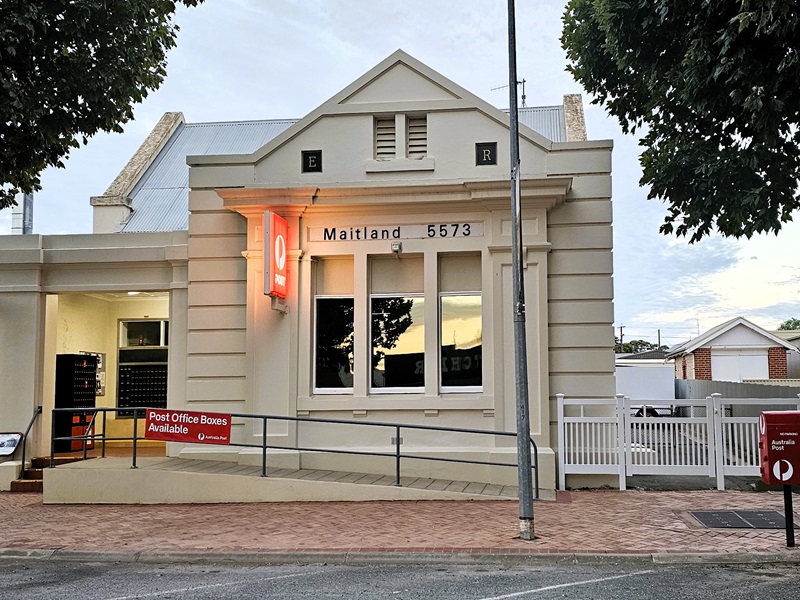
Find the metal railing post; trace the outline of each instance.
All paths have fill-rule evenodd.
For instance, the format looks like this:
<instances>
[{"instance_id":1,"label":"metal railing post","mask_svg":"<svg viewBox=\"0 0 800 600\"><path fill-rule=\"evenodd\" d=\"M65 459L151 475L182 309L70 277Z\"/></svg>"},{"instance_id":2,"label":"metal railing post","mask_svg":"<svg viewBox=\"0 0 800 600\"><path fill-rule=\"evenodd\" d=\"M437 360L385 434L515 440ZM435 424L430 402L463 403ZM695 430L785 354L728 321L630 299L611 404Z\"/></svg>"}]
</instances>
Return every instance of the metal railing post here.
<instances>
[{"instance_id":1,"label":"metal railing post","mask_svg":"<svg viewBox=\"0 0 800 600\"><path fill-rule=\"evenodd\" d=\"M56 413L54 409L51 413L51 440L50 461L49 468L54 468L55 443L55 433Z\"/></svg>"},{"instance_id":2,"label":"metal railing post","mask_svg":"<svg viewBox=\"0 0 800 600\"><path fill-rule=\"evenodd\" d=\"M107 412L105 409L102 414L102 426L103 434L101 440L101 454L102 458L105 458L106 452L106 447L107 425Z\"/></svg>"},{"instance_id":3,"label":"metal railing post","mask_svg":"<svg viewBox=\"0 0 800 600\"><path fill-rule=\"evenodd\" d=\"M401 468L400 464L401 460L401 452L400 448L401 442L401 428L398 424L396 428L396 481L395 485L400 487Z\"/></svg>"},{"instance_id":4,"label":"metal railing post","mask_svg":"<svg viewBox=\"0 0 800 600\"><path fill-rule=\"evenodd\" d=\"M530 441L533 449L534 473L534 498L538 500L540 498L539 489L539 467L538 452L538 448L535 442L531 436Z\"/></svg>"},{"instance_id":5,"label":"metal railing post","mask_svg":"<svg viewBox=\"0 0 800 600\"><path fill-rule=\"evenodd\" d=\"M137 469L137 452L138 430L138 408L133 408L133 436L132 459L132 464L131 469Z\"/></svg>"},{"instance_id":6,"label":"metal railing post","mask_svg":"<svg viewBox=\"0 0 800 600\"><path fill-rule=\"evenodd\" d=\"M22 477L24 478L26 466L26 444L28 437L30 431L36 419L36 417L42 413L42 407L38 406L35 410L33 415L22 437L21 442L22 448L21 453L21 457Z\"/></svg>"},{"instance_id":7,"label":"metal railing post","mask_svg":"<svg viewBox=\"0 0 800 600\"><path fill-rule=\"evenodd\" d=\"M262 419L262 455L261 476L266 478L266 469L267 447L267 423L268 417L264 416Z\"/></svg>"}]
</instances>

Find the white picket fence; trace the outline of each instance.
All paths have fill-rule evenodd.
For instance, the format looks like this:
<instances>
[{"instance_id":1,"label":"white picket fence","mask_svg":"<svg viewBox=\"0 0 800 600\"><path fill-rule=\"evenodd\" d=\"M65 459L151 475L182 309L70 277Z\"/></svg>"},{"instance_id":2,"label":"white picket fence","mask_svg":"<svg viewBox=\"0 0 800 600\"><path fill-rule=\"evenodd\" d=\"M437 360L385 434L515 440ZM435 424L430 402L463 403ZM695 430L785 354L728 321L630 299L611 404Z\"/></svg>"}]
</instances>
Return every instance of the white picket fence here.
<instances>
[{"instance_id":1,"label":"white picket fence","mask_svg":"<svg viewBox=\"0 0 800 600\"><path fill-rule=\"evenodd\" d=\"M704 399L675 401L683 408L677 413L685 416L648 416L648 410L638 410L642 407L664 405L665 401L634 400L620 394L614 399L567 398L562 394L558 394L558 435L559 489L565 489L567 474L611 474L619 476L619 489L626 490L626 477L630 475L704 475L716 479L718 489L725 489L725 476L759 476L760 462L758 447L758 414L763 410L800 410L800 402L784 398L723 398L717 393ZM752 413L747 416L732 416L740 413Z\"/></svg>"}]
</instances>

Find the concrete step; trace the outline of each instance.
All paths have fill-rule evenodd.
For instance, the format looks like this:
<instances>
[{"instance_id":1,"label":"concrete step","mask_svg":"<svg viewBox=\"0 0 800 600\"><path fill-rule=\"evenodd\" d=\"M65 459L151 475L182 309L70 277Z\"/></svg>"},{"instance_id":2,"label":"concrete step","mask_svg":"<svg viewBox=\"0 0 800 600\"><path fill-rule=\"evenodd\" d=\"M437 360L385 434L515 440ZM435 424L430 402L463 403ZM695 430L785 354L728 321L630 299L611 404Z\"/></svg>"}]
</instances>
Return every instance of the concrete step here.
<instances>
[{"instance_id":1,"label":"concrete step","mask_svg":"<svg viewBox=\"0 0 800 600\"><path fill-rule=\"evenodd\" d=\"M10 492L15 493L41 493L43 490L43 479L24 479L22 480L15 480L11 482L10 488Z\"/></svg>"},{"instance_id":2,"label":"concrete step","mask_svg":"<svg viewBox=\"0 0 800 600\"><path fill-rule=\"evenodd\" d=\"M21 474L20 478L11 482L10 488L10 492L22 493L43 492L43 470L50 467L51 461L49 457L35 457L31 459L31 468L25 469ZM73 456L58 456L54 457L53 462L54 466L64 465L83 460L83 456Z\"/></svg>"}]
</instances>

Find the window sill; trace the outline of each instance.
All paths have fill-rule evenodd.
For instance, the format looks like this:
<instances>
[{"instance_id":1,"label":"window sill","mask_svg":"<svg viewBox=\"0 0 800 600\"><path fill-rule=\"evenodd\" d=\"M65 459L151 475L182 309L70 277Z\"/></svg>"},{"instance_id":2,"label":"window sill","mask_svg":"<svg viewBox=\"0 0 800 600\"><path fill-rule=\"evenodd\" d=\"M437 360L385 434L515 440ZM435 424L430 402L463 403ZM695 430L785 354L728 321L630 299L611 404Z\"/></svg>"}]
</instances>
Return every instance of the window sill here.
<instances>
[{"instance_id":1,"label":"window sill","mask_svg":"<svg viewBox=\"0 0 800 600\"><path fill-rule=\"evenodd\" d=\"M431 157L425 157L421 159L414 159L400 158L385 160L367 160L365 163L365 169L366 173L396 172L423 171L433 171L435 168L435 160Z\"/></svg>"},{"instance_id":2,"label":"window sill","mask_svg":"<svg viewBox=\"0 0 800 600\"><path fill-rule=\"evenodd\" d=\"M481 410L494 409L494 396L477 393L452 393L430 396L423 394L393 394L365 396L356 396L349 394L320 394L298 398L297 409L305 411L352 411L356 410L377 411L438 410Z\"/></svg>"}]
</instances>

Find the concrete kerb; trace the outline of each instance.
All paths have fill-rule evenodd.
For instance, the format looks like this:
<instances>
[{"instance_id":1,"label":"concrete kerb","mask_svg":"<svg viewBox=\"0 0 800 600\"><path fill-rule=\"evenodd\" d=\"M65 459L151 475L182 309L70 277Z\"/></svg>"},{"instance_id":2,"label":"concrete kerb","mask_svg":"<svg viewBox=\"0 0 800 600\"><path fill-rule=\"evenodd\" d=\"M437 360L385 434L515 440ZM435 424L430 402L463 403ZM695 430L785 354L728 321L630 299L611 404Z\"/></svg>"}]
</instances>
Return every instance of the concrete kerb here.
<instances>
[{"instance_id":1,"label":"concrete kerb","mask_svg":"<svg viewBox=\"0 0 800 600\"><path fill-rule=\"evenodd\" d=\"M85 562L133 562L155 564L233 564L256 565L297 564L365 565L408 564L496 565L501 566L602 564L627 565L726 564L800 564L800 552L738 553L659 553L655 554L587 553L483 552L456 551L408 552L315 551L257 552L100 552L54 549L32 549L0 548L0 560L6 559L55 560Z\"/></svg>"}]
</instances>

